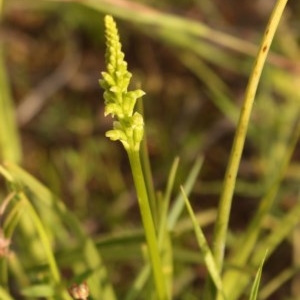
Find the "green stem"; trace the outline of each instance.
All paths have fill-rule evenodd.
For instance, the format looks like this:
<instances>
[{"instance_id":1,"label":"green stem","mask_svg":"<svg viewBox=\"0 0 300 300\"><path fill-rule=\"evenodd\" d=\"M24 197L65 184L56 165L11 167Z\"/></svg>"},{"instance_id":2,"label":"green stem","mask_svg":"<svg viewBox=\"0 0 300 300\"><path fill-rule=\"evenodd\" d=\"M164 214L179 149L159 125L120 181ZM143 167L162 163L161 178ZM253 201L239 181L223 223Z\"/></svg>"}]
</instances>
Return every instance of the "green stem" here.
<instances>
[{"instance_id":1,"label":"green stem","mask_svg":"<svg viewBox=\"0 0 300 300\"><path fill-rule=\"evenodd\" d=\"M287 1L288 0L278 0L266 28L264 35L248 84L245 97L238 124L229 161L224 180L223 190L220 198L220 202L217 220L215 228L213 251L215 259L219 272L221 272L223 263L224 252L231 206L233 193L234 189L239 165L245 140L250 117L256 92L268 52L280 19Z\"/></svg>"},{"instance_id":2,"label":"green stem","mask_svg":"<svg viewBox=\"0 0 300 300\"><path fill-rule=\"evenodd\" d=\"M149 254L152 266L154 280L157 292L158 300L166 300L168 299L166 287L164 278L162 270L162 265L161 261L156 233L148 198L147 191L142 170L139 152L129 149L127 152L128 154L133 176L134 181L143 224L145 232L146 239L148 246Z\"/></svg>"},{"instance_id":3,"label":"green stem","mask_svg":"<svg viewBox=\"0 0 300 300\"><path fill-rule=\"evenodd\" d=\"M155 226L156 230L158 227L158 219L159 221L155 192L153 180L151 167L150 163L148 150L147 143L147 132L145 126L144 127L144 137L141 142L140 147L140 151L141 163L143 171L145 182L145 183L147 190L150 208L152 212L153 219ZM144 115L144 109L142 99L140 98L138 102L137 100L138 111L143 117Z\"/></svg>"}]
</instances>

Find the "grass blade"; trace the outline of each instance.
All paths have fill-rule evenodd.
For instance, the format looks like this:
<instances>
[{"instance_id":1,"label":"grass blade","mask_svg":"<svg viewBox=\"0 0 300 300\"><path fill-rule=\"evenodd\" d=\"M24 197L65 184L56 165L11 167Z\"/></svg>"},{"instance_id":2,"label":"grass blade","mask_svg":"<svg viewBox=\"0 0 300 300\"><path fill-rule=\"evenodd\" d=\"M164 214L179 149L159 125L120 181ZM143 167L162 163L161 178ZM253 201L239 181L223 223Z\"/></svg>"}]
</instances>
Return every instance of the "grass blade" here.
<instances>
[{"instance_id":1,"label":"grass blade","mask_svg":"<svg viewBox=\"0 0 300 300\"><path fill-rule=\"evenodd\" d=\"M175 200L168 217L168 228L170 231L173 230L184 207L184 200L185 202L183 195L180 193ZM203 158L199 156L195 162L193 167L186 181L183 186L184 189L187 195L190 193L194 185L200 171L203 162Z\"/></svg>"},{"instance_id":2,"label":"grass blade","mask_svg":"<svg viewBox=\"0 0 300 300\"><path fill-rule=\"evenodd\" d=\"M14 112L13 102L11 98L7 76L5 70L3 55L3 50L1 44L0 47L0 104L0 155L1 159L17 163L21 162L21 148L17 126L15 121Z\"/></svg>"},{"instance_id":3,"label":"grass blade","mask_svg":"<svg viewBox=\"0 0 300 300\"><path fill-rule=\"evenodd\" d=\"M261 225L271 206L278 192L280 183L284 175L298 141L300 134L300 121L299 117L296 117L296 121L295 130L292 130L292 135L288 144L280 165L277 170L277 177L270 189L260 202L260 205L247 230L237 247L230 262L235 265L242 267L246 264L257 241L258 236L261 231ZM277 231L269 236L263 246L264 247L259 247L260 251L255 253L253 258L255 261L255 266L257 266L263 257L266 249L271 253L287 234L295 224L294 222L299 215L298 205L296 205L290 213L285 217ZM229 270L224 275L223 279L226 292L232 299L237 299L242 291L246 286L249 279L248 274L242 274L239 272ZM239 280L239 286L235 285L236 280ZM290 227L285 227L288 222Z\"/></svg>"},{"instance_id":4,"label":"grass blade","mask_svg":"<svg viewBox=\"0 0 300 300\"><path fill-rule=\"evenodd\" d=\"M262 261L256 274L255 279L252 286L249 300L256 300L258 296L259 285L261 280L262 270L265 259L267 254L265 254L265 258Z\"/></svg>"},{"instance_id":5,"label":"grass blade","mask_svg":"<svg viewBox=\"0 0 300 300\"><path fill-rule=\"evenodd\" d=\"M56 224L50 224L48 229L52 229L52 234L58 239L61 233L57 230L70 230L75 237L81 247L81 257L80 262L74 262L73 267L84 264L87 271L91 271L91 275L89 278L91 290L91 294L98 298L98 297L102 297L108 300L116 300L114 291L107 276L107 272L100 255L93 241L84 231L76 217L65 207L64 203L53 194L46 187L20 167L11 163L6 163L5 168L1 165L0 172L11 184L18 184L18 186L24 186L32 192L33 197L32 201L39 207L39 214L53 214L56 220Z\"/></svg>"},{"instance_id":6,"label":"grass blade","mask_svg":"<svg viewBox=\"0 0 300 300\"><path fill-rule=\"evenodd\" d=\"M194 229L196 236L199 248L200 248L204 258L204 261L211 277L217 289L220 293L222 295L223 299L227 299L226 298L223 292L222 281L215 261L206 239L202 230L199 226L196 218L188 199L183 188L184 187L181 187L181 191L188 211L193 224Z\"/></svg>"},{"instance_id":7,"label":"grass blade","mask_svg":"<svg viewBox=\"0 0 300 300\"><path fill-rule=\"evenodd\" d=\"M237 174L246 137L250 117L255 96L261 75L271 44L287 1L288 0L278 0L271 16L263 37L261 44L246 91L245 97L237 127L231 152L224 180L223 190L221 194L218 215L214 233L214 243L213 252L219 271L222 270L224 255L225 244L227 236L229 219L233 194L235 186Z\"/></svg>"}]
</instances>

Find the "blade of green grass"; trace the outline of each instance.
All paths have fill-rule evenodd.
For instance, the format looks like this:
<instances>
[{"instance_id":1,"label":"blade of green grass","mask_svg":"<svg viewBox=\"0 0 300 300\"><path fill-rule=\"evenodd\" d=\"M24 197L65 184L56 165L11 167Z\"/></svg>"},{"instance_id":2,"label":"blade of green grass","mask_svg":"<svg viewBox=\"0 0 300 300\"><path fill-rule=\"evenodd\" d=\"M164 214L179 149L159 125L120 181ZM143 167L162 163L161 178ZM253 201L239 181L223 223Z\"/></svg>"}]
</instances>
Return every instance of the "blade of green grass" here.
<instances>
[{"instance_id":1,"label":"blade of green grass","mask_svg":"<svg viewBox=\"0 0 300 300\"><path fill-rule=\"evenodd\" d=\"M145 124L144 133L144 137L141 143L140 153L143 172L144 172L145 181L149 199L149 201L156 229L158 228L158 215L156 199L152 173L147 144L147 127ZM137 103L137 108L141 115L144 115L143 101L140 101L143 99L139 99Z\"/></svg>"},{"instance_id":2,"label":"blade of green grass","mask_svg":"<svg viewBox=\"0 0 300 300\"><path fill-rule=\"evenodd\" d=\"M135 187L144 229L148 250L150 261L151 261L152 273L155 285L156 297L161 300L165 300L169 299L165 282L165 279L162 268L162 258L161 258L157 234L156 232L148 197L145 181L141 163L139 151L133 148L128 148L127 151L128 156Z\"/></svg>"},{"instance_id":3,"label":"blade of green grass","mask_svg":"<svg viewBox=\"0 0 300 300\"><path fill-rule=\"evenodd\" d=\"M3 43L0 43L0 159L5 160L11 161L17 163L21 162L21 147L20 143L19 134L17 128L16 120L14 114L14 109L13 102L11 98L10 90L4 61L4 52ZM2 17L4 1L2 0L0 2L0 22L2 21Z\"/></svg>"},{"instance_id":4,"label":"blade of green grass","mask_svg":"<svg viewBox=\"0 0 300 300\"><path fill-rule=\"evenodd\" d=\"M126 300L132 300L136 299L141 292L148 279L147 275L150 275L149 269L149 265L145 265L139 273L136 278L133 284L126 297ZM181 194L179 194L171 211L168 216L168 225L167 234L171 230L173 230L178 218L180 215L184 207L184 200ZM165 206L163 210L166 212L161 215L166 214L171 195L171 191L173 187L176 171L178 167L179 159L175 159L170 172L167 186L163 202L164 202L163 206ZM199 173L202 163L202 158L198 158L186 181L184 186L185 186L189 192L192 188ZM162 242L164 234L163 226L161 226L159 236L160 243L159 243L162 248ZM166 221L161 220L161 225ZM171 284L169 280L169 289ZM167 252L171 250L171 248L168 249ZM170 264L170 256L168 260Z\"/></svg>"},{"instance_id":5,"label":"blade of green grass","mask_svg":"<svg viewBox=\"0 0 300 300\"><path fill-rule=\"evenodd\" d=\"M263 265L265 260L265 258L264 258L261 263L255 277L255 279L252 286L250 294L249 300L256 300L258 296L259 287L261 279ZM266 253L265 256L266 258Z\"/></svg>"},{"instance_id":6,"label":"blade of green grass","mask_svg":"<svg viewBox=\"0 0 300 300\"><path fill-rule=\"evenodd\" d=\"M171 195L174 185L175 178L176 176L179 163L179 157L175 158L169 173L166 190L161 200L162 202L160 214L160 220L158 237L159 247L162 254L163 272L166 278L166 282L167 290L170 300L171 299L173 275L173 262L172 247L171 242L170 233L167 226L167 220L170 202L171 200Z\"/></svg>"},{"instance_id":7,"label":"blade of green grass","mask_svg":"<svg viewBox=\"0 0 300 300\"><path fill-rule=\"evenodd\" d=\"M219 63L226 63L230 69L234 68L239 72L243 71L236 65L230 65L234 60L233 56L226 60L218 60L219 56L224 57L224 52L221 48L226 48L230 50L250 56L255 56L257 52L257 46L243 38L235 37L231 35L217 30L208 26L204 23L173 15L161 12L149 6L139 3L133 3L129 1L116 1L104 0L100 1L94 0L80 0L76 2L106 14L110 14L137 25L141 30L145 29L147 34L158 37L162 42L179 46L187 47L195 50L199 53L199 47L205 43L210 49L207 53L206 57L211 61L215 60ZM283 58L271 52L269 60L272 64L282 66L282 61L286 62ZM47 0L50 2L56 2L69 4L70 0ZM211 46L214 44L218 46Z\"/></svg>"},{"instance_id":8,"label":"blade of green grass","mask_svg":"<svg viewBox=\"0 0 300 300\"><path fill-rule=\"evenodd\" d=\"M218 74L209 67L207 63L206 63L196 55L189 52L185 52L181 51L177 56L178 56L181 62L203 82L208 89L211 95L211 99L215 105L219 108L222 113L235 123L238 117L238 108L236 104L232 100L229 89L221 79ZM231 61L227 59L226 61Z\"/></svg>"},{"instance_id":9,"label":"blade of green grass","mask_svg":"<svg viewBox=\"0 0 300 300\"><path fill-rule=\"evenodd\" d=\"M136 277L131 287L127 293L125 297L125 300L132 300L139 299L138 297L143 294L143 290L145 285L151 274L150 264L149 263L145 265Z\"/></svg>"},{"instance_id":10,"label":"blade of green grass","mask_svg":"<svg viewBox=\"0 0 300 300\"><path fill-rule=\"evenodd\" d=\"M3 160L11 161L18 164L21 160L21 147L16 123L14 113L13 101L12 101L9 89L9 85L5 69L3 49L2 45L0 45L0 108L0 158Z\"/></svg>"},{"instance_id":11,"label":"blade of green grass","mask_svg":"<svg viewBox=\"0 0 300 300\"><path fill-rule=\"evenodd\" d=\"M288 145L286 145L286 150L280 164L277 169L277 177L270 189L260 202L259 208L254 216L240 242L238 243L230 261L231 264L242 267L249 261L249 257L255 246L258 237L261 230L263 221L273 203L278 192L280 183L285 173L300 136L300 113L298 108L298 115L296 110L295 119L296 125L291 127L290 127L292 134ZM226 293L231 299L237 299L247 283L242 284L242 273L229 270L224 275L223 280ZM265 250L268 249L270 254L276 247L269 244L265 244L263 249L256 258L256 265L262 259ZM239 279L239 287L234 283ZM294 207L293 212L297 214L297 209ZM277 239L277 232L274 237ZM248 277L245 273L245 278L249 278ZM281 228L284 230L285 226Z\"/></svg>"},{"instance_id":12,"label":"blade of green grass","mask_svg":"<svg viewBox=\"0 0 300 300\"><path fill-rule=\"evenodd\" d=\"M173 162L171 169L169 173L166 190L164 194L163 200L164 202L164 210L162 216L164 219L160 221L165 224L171 198L171 194L174 187L175 178L176 176L179 163L179 159L180 158L176 157Z\"/></svg>"},{"instance_id":13,"label":"blade of green grass","mask_svg":"<svg viewBox=\"0 0 300 300\"><path fill-rule=\"evenodd\" d=\"M168 218L168 228L171 232L172 231L177 222L179 217L183 210L184 206L184 201L183 194L179 193L174 202L170 210ZM199 173L202 166L203 161L203 157L198 157L200 158L197 158L183 186L184 190L188 196L194 185Z\"/></svg>"},{"instance_id":14,"label":"blade of green grass","mask_svg":"<svg viewBox=\"0 0 300 300\"><path fill-rule=\"evenodd\" d=\"M223 267L224 253L228 229L228 225L234 189L238 170L244 145L255 96L265 62L274 36L287 1L288 0L279 0L277 2L265 31L261 44L247 87L245 97L237 127L229 160L224 180L223 188L220 198L219 210L214 232L213 245L213 250L214 256L219 272L221 272Z\"/></svg>"},{"instance_id":15,"label":"blade of green grass","mask_svg":"<svg viewBox=\"0 0 300 300\"><path fill-rule=\"evenodd\" d=\"M52 211L56 216L59 222L58 226L63 230L70 230L82 248L81 255L80 264L85 264L85 268L92 271L92 274L89 279L89 282L91 293L96 298L102 297L108 300L116 300L114 291L107 276L107 272L102 261L102 259L92 239L85 233L76 217L65 207L64 203L51 193L49 189L48 189L24 170L16 165L7 162L4 169L3 165L0 169L0 172L5 176L7 180L12 180L11 184L15 183L19 183L19 185L24 186L32 192L35 197L34 201L44 208L49 213ZM54 236L59 235L59 232L52 232Z\"/></svg>"},{"instance_id":16,"label":"blade of green grass","mask_svg":"<svg viewBox=\"0 0 300 300\"><path fill-rule=\"evenodd\" d=\"M154 32L156 28L165 28L170 32L175 32L180 35L189 35L215 42L216 42L223 46L236 51L253 55L256 53L256 46L242 39L236 38L230 35L211 28L205 24L198 21L194 21L169 14L159 12L158 10L142 4L126 2L127 1L112 2L108 0L96 1L98 0L88 0L82 1L79 2L94 9L117 16L117 17L142 25L151 26ZM51 0L54 1L67 2L63 0ZM158 29L158 34L161 32Z\"/></svg>"},{"instance_id":17,"label":"blade of green grass","mask_svg":"<svg viewBox=\"0 0 300 300\"><path fill-rule=\"evenodd\" d=\"M215 222L217 213L216 209L206 209L206 210L196 213L195 214L197 221L198 224L202 227L213 224ZM193 230L193 227L190 221L190 217L183 217L176 225L173 231L174 238L175 237L177 237L189 231Z\"/></svg>"},{"instance_id":18,"label":"blade of green grass","mask_svg":"<svg viewBox=\"0 0 300 300\"><path fill-rule=\"evenodd\" d=\"M181 191L188 211L193 225L199 247L202 253L204 260L206 266L213 281L215 285L215 286L222 296L223 299L226 299L225 295L223 291L222 282L218 269L212 253L210 249L204 234L200 226L198 225L197 220L188 199L183 188L184 187L181 187Z\"/></svg>"}]
</instances>

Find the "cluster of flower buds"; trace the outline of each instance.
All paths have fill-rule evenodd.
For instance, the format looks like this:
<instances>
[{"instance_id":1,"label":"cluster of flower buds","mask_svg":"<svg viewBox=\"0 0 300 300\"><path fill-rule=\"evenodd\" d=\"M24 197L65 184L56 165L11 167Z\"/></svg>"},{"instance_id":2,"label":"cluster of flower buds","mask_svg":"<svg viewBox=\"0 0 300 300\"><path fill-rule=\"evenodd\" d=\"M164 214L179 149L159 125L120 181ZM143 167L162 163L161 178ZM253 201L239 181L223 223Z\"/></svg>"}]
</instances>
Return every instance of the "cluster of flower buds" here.
<instances>
[{"instance_id":1,"label":"cluster of flower buds","mask_svg":"<svg viewBox=\"0 0 300 300\"><path fill-rule=\"evenodd\" d=\"M120 140L127 151L128 150L139 150L141 140L142 140L144 132L144 124L142 115L133 111L138 98L142 97L145 93L141 90L128 91L128 88L132 74L127 69L127 64L124 58L124 54L121 49L121 45L117 28L114 19L108 15L105 19L106 53L105 55L107 71L102 73L103 78L99 82L104 91L105 108L104 115L111 115L117 119L113 124L113 130L106 131L106 136L113 140Z\"/></svg>"}]
</instances>

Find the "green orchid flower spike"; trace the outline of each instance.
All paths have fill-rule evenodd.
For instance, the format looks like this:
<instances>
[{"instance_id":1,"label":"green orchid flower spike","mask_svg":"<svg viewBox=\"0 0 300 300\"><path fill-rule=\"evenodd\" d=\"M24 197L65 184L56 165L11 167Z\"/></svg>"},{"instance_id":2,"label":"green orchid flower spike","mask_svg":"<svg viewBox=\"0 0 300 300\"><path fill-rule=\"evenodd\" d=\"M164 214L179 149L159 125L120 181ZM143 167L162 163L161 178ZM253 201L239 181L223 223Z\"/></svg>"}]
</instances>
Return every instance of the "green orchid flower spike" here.
<instances>
[{"instance_id":1,"label":"green orchid flower spike","mask_svg":"<svg viewBox=\"0 0 300 300\"><path fill-rule=\"evenodd\" d=\"M128 155L134 181L146 239L148 247L149 257L152 269L152 274L155 285L155 299L160 300L170 300L170 293L167 292L165 278L163 272L157 236L154 223L144 176L139 152L144 133L144 123L142 115L133 111L138 98L142 97L145 93L141 90L128 91L128 88L132 74L127 69L127 64L124 59L124 54L121 49L121 45L116 24L112 16L107 15L104 20L107 51L105 55L107 71L102 73L103 79L100 80L100 84L104 91L105 110L104 112L105 116L110 115L116 120L113 123L113 129L106 132L106 136L113 140L119 140L123 145Z\"/></svg>"},{"instance_id":2,"label":"green orchid flower spike","mask_svg":"<svg viewBox=\"0 0 300 300\"><path fill-rule=\"evenodd\" d=\"M141 90L128 91L128 88L132 75L127 69L127 64L124 58L124 54L121 49L121 45L117 28L114 20L111 15L107 15L104 20L105 22L105 28L106 44L107 48L105 56L107 71L101 73L103 77L99 82L101 86L104 90L105 110L104 112L105 116L110 115L117 119L113 124L113 130L106 131L106 136L113 140L120 140L127 151L130 150L138 151L144 132L144 124L142 115L133 111L138 98L142 97L145 93Z\"/></svg>"}]
</instances>

